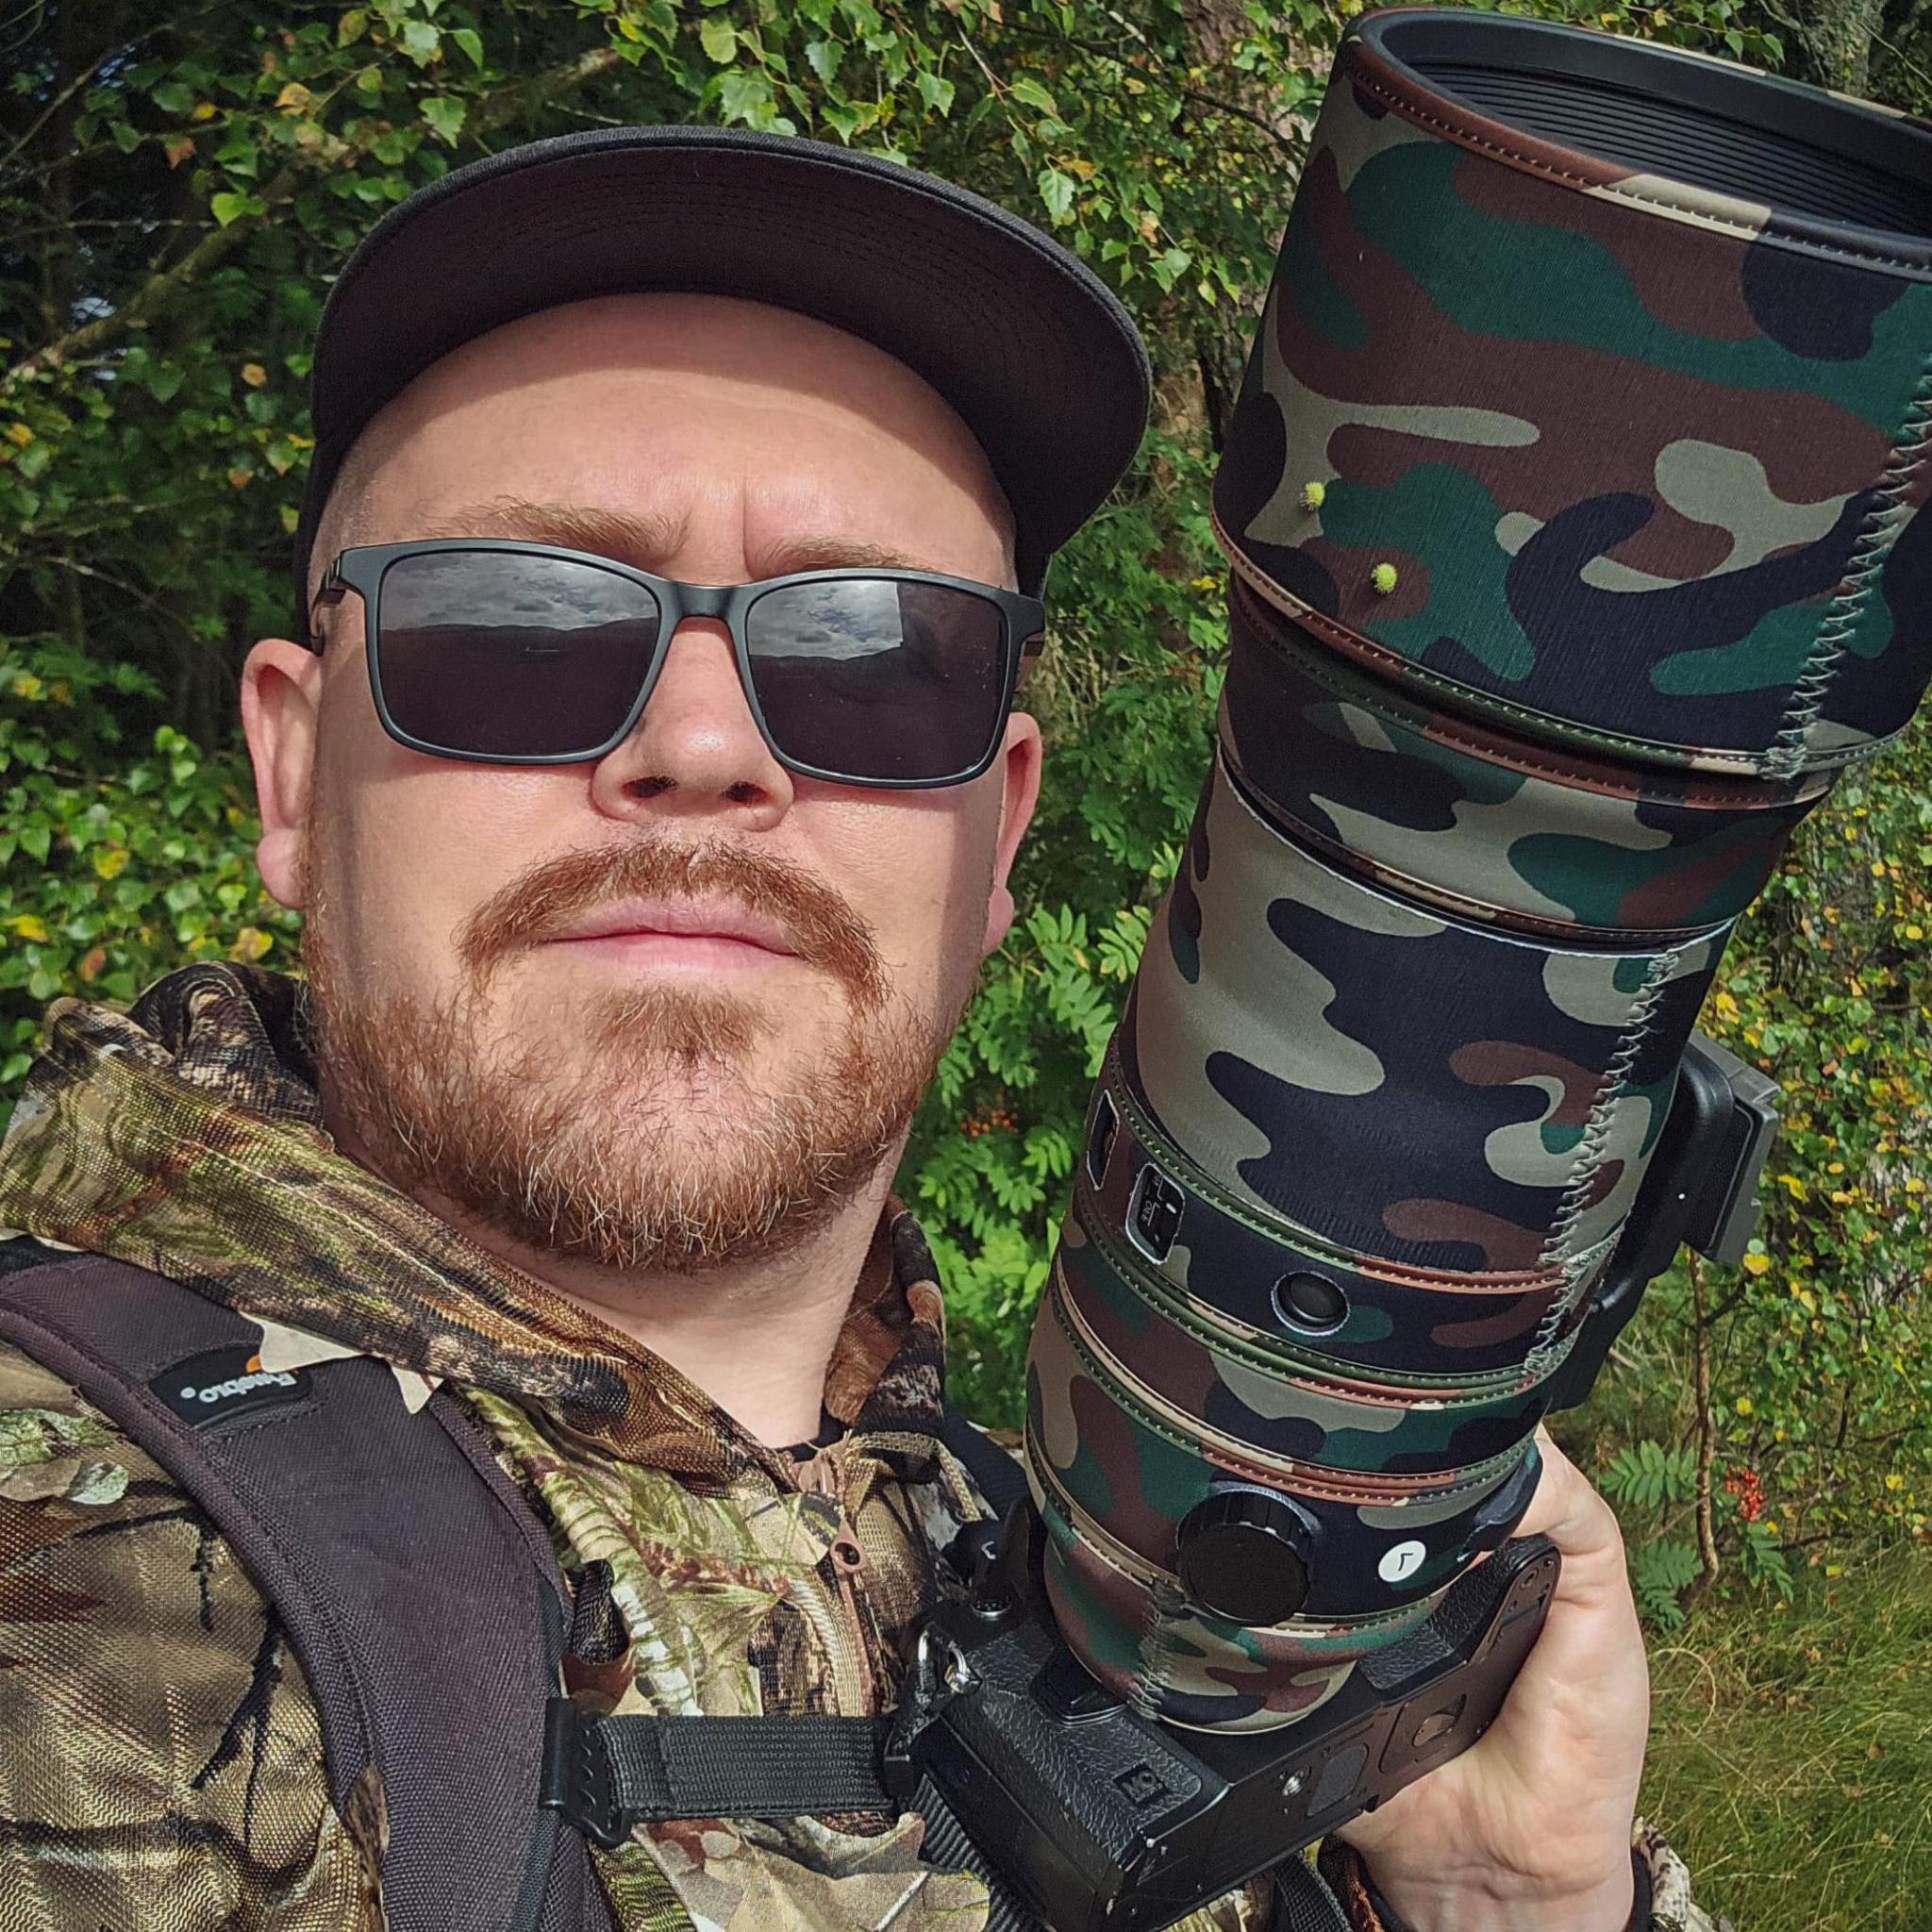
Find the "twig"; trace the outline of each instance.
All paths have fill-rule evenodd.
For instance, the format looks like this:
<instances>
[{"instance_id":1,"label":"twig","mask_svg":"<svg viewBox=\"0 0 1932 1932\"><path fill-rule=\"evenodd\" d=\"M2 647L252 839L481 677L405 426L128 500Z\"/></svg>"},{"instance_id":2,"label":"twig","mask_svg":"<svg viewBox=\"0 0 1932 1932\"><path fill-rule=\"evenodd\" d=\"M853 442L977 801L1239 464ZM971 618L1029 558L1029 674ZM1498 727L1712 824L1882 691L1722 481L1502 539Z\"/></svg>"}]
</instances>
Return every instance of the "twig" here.
<instances>
[{"instance_id":1,"label":"twig","mask_svg":"<svg viewBox=\"0 0 1932 1932\"><path fill-rule=\"evenodd\" d=\"M138 291L108 314L91 320L25 357L0 378L0 391L20 380L64 365L150 322L172 306L175 298L230 255L275 213L321 167L338 170L362 158L368 145L330 141L282 168L260 191L263 213L244 216L208 233L172 267L153 273ZM507 88L485 103L477 116L478 130L521 112L530 102L583 83L619 64L617 48L608 44Z\"/></svg>"}]
</instances>

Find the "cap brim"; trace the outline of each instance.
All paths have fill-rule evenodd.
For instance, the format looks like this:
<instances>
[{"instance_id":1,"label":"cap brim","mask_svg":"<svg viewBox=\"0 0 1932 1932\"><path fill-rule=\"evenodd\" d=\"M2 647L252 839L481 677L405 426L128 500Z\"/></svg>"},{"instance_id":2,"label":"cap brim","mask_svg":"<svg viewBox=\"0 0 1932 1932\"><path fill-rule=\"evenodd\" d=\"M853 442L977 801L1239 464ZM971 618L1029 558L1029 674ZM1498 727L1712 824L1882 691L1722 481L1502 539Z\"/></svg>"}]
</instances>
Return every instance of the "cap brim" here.
<instances>
[{"instance_id":1,"label":"cap brim","mask_svg":"<svg viewBox=\"0 0 1932 1932\"><path fill-rule=\"evenodd\" d=\"M1026 223L979 196L885 159L800 139L734 129L668 126L598 129L525 145L457 170L386 215L351 256L324 308L310 376L316 439L296 540L296 595L302 601L316 521L341 460L368 421L423 370L470 339L537 309L608 293L674 291L727 294L795 309L868 340L914 370L953 408L978 440L1015 514L1021 588L1037 591L1049 556L1100 505L1132 458L1145 421L1150 383L1145 351L1125 309L1075 257Z\"/></svg>"}]
</instances>

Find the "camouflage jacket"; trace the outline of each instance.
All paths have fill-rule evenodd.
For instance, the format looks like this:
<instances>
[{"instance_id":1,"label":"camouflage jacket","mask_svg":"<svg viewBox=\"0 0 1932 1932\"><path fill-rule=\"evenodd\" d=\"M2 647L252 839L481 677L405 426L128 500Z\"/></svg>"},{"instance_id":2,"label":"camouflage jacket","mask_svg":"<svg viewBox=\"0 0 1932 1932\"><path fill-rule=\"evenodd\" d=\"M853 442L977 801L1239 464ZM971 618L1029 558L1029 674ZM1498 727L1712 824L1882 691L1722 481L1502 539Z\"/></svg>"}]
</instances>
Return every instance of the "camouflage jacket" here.
<instances>
[{"instance_id":1,"label":"camouflage jacket","mask_svg":"<svg viewBox=\"0 0 1932 1932\"><path fill-rule=\"evenodd\" d=\"M809 1711L870 1715L895 1699L902 1639L934 1591L933 1554L978 1504L967 1474L939 1442L943 1313L925 1243L908 1213L889 1208L860 1275L826 1378L830 1446L786 1451L762 1446L664 1361L483 1250L337 1152L322 1124L297 983L251 969L203 963L160 980L129 1010L58 1001L0 1154L0 1226L158 1271L259 1323L264 1366L291 1367L353 1353L386 1359L410 1405L446 1380L493 1434L501 1460L550 1529L565 1571L606 1560L629 1641L617 1707L719 1715ZM228 1547L168 1474L41 1364L0 1349L0 1932L253 1927L261 1932L381 1932L382 1800L340 1816L327 1798L316 1711L274 1613ZM921 1822L909 1816L776 1824L695 1821L641 1829L597 1865L623 1932L793 1932L891 1924L896 1932L974 1932L987 1908L978 1880L920 1863ZM1259 1932L1267 1918L1259 1883L1194 1916L1188 1932ZM1363 1932L1378 1924L1354 1861L1334 1846L1324 1863ZM1688 1932L1710 1924L1685 1903Z\"/></svg>"}]
</instances>

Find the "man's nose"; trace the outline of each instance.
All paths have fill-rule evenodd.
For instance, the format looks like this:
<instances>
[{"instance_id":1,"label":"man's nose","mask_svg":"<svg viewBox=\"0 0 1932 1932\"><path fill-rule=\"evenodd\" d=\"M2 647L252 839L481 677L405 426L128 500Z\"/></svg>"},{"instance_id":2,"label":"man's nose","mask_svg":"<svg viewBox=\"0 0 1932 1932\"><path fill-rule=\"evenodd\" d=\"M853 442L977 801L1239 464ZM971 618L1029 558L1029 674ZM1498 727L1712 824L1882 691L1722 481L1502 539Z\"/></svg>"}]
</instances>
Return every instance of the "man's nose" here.
<instances>
[{"instance_id":1,"label":"man's nose","mask_svg":"<svg viewBox=\"0 0 1932 1932\"><path fill-rule=\"evenodd\" d=\"M592 776L592 800L614 816L630 816L647 802L655 811L726 812L752 829L778 821L794 796L791 774L774 759L759 730L740 680L729 633L717 619L692 618L681 623L672 638L641 717L626 740L599 760Z\"/></svg>"}]
</instances>

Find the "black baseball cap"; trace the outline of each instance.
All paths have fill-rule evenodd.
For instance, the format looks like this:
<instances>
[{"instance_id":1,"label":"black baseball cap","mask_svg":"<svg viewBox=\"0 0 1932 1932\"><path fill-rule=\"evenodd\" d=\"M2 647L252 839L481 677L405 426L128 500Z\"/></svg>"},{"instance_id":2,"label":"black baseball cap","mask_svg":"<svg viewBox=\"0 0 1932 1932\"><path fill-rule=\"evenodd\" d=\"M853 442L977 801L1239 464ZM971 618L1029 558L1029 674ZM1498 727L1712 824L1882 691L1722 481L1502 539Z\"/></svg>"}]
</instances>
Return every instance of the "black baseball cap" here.
<instances>
[{"instance_id":1,"label":"black baseball cap","mask_svg":"<svg viewBox=\"0 0 1932 1932\"><path fill-rule=\"evenodd\" d=\"M1132 458L1144 425L1150 391L1147 353L1125 308L1077 258L1029 224L982 197L896 162L805 139L741 129L655 125L594 129L524 144L455 170L387 212L345 261L322 314L309 377L314 438L292 559L299 638L308 641L307 577L321 508L352 442L380 408L428 366L470 340L529 312L603 294L661 291L727 294L798 310L866 340L914 370L953 408L979 441L1015 515L1020 588L1037 594L1050 556L1102 503Z\"/></svg>"}]
</instances>

